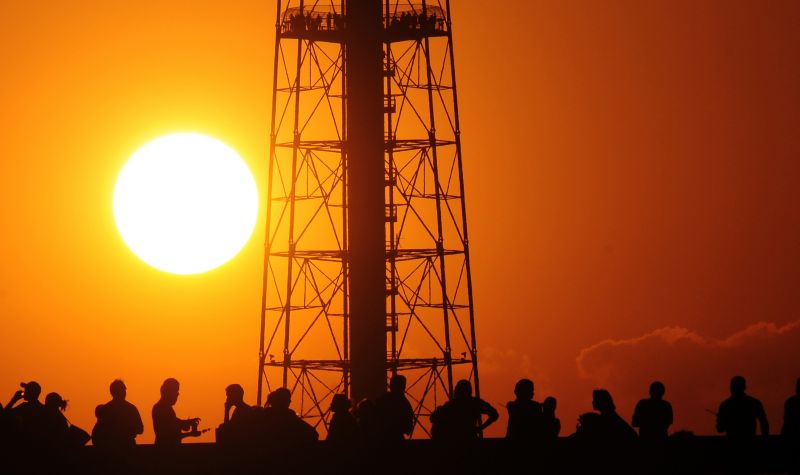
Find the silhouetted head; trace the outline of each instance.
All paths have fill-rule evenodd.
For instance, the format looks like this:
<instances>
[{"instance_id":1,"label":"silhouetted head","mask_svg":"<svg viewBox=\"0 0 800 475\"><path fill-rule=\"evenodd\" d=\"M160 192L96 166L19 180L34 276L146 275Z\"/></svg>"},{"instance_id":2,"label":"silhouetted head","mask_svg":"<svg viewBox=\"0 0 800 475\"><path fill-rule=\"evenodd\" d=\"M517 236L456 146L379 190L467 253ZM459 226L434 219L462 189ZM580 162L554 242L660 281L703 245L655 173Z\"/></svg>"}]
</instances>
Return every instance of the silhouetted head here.
<instances>
[{"instance_id":1,"label":"silhouetted head","mask_svg":"<svg viewBox=\"0 0 800 475\"><path fill-rule=\"evenodd\" d=\"M534 383L529 379L520 379L516 384L514 390L515 397L519 400L532 400L534 395Z\"/></svg>"},{"instance_id":2,"label":"silhouetted head","mask_svg":"<svg viewBox=\"0 0 800 475\"><path fill-rule=\"evenodd\" d=\"M400 394L404 394L405 392L407 381L405 376L401 375L393 375L390 380L390 392Z\"/></svg>"},{"instance_id":3,"label":"silhouetted head","mask_svg":"<svg viewBox=\"0 0 800 475\"><path fill-rule=\"evenodd\" d=\"M63 411L67 408L67 401L62 398L59 394L55 392L50 392L45 398L45 407L52 409Z\"/></svg>"},{"instance_id":4,"label":"silhouetted head","mask_svg":"<svg viewBox=\"0 0 800 475\"><path fill-rule=\"evenodd\" d=\"M109 389L111 395L114 400L125 400L127 393L127 389L125 383L121 379L117 379L111 382Z\"/></svg>"},{"instance_id":5,"label":"silhouetted head","mask_svg":"<svg viewBox=\"0 0 800 475\"><path fill-rule=\"evenodd\" d=\"M611 412L615 411L615 406L612 397L608 390L602 389L597 389L593 391L593 399L592 404L593 408L601 413Z\"/></svg>"},{"instance_id":6,"label":"silhouetted head","mask_svg":"<svg viewBox=\"0 0 800 475\"><path fill-rule=\"evenodd\" d=\"M543 402L543 412L549 414L555 414L556 409L557 405L557 399L551 396L546 398Z\"/></svg>"},{"instance_id":7,"label":"silhouetted head","mask_svg":"<svg viewBox=\"0 0 800 475\"><path fill-rule=\"evenodd\" d=\"M798 378L796 382L796 393L799 397L800 395L800 378Z\"/></svg>"},{"instance_id":8,"label":"silhouetted head","mask_svg":"<svg viewBox=\"0 0 800 475\"><path fill-rule=\"evenodd\" d=\"M345 394L335 394L332 399L330 409L333 413L348 412L352 404Z\"/></svg>"},{"instance_id":9,"label":"silhouetted head","mask_svg":"<svg viewBox=\"0 0 800 475\"><path fill-rule=\"evenodd\" d=\"M28 402L38 401L39 397L41 393L41 386L36 381L31 381L27 383L21 383L20 387L24 388L23 399Z\"/></svg>"},{"instance_id":10,"label":"silhouetted head","mask_svg":"<svg viewBox=\"0 0 800 475\"><path fill-rule=\"evenodd\" d=\"M244 391L243 387L238 384L230 384L225 390L227 399L226 403L230 405L237 405L243 403Z\"/></svg>"},{"instance_id":11,"label":"silhouetted head","mask_svg":"<svg viewBox=\"0 0 800 475\"><path fill-rule=\"evenodd\" d=\"M278 409L288 409L290 405L291 401L291 393L289 389L281 387L277 389L269 394L267 399L267 403L270 407Z\"/></svg>"},{"instance_id":12,"label":"silhouetted head","mask_svg":"<svg viewBox=\"0 0 800 475\"><path fill-rule=\"evenodd\" d=\"M740 376L734 376L730 382L730 392L732 396L740 396L744 394L746 389L746 381L744 377Z\"/></svg>"},{"instance_id":13,"label":"silhouetted head","mask_svg":"<svg viewBox=\"0 0 800 475\"><path fill-rule=\"evenodd\" d=\"M649 391L650 396L654 399L662 399L665 393L665 386L662 382L658 381L654 381L650 386Z\"/></svg>"},{"instance_id":14,"label":"silhouetted head","mask_svg":"<svg viewBox=\"0 0 800 475\"><path fill-rule=\"evenodd\" d=\"M453 399L457 400L460 399L468 399L472 394L472 388L471 383L467 380L463 379L458 381L454 389L453 394Z\"/></svg>"},{"instance_id":15,"label":"silhouetted head","mask_svg":"<svg viewBox=\"0 0 800 475\"><path fill-rule=\"evenodd\" d=\"M171 405L174 405L177 401L179 394L179 383L176 379L172 378L167 378L162 384L160 389L161 399L167 402Z\"/></svg>"}]
</instances>

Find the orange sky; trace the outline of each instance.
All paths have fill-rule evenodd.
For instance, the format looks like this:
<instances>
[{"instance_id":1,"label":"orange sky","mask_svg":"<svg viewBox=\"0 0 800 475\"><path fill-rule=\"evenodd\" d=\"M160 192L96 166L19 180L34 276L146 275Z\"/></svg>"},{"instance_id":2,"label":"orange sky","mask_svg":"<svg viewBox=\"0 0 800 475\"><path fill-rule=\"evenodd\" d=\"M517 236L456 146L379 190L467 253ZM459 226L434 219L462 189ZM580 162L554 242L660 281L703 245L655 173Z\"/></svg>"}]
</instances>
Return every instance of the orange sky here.
<instances>
[{"instance_id":1,"label":"orange sky","mask_svg":"<svg viewBox=\"0 0 800 475\"><path fill-rule=\"evenodd\" d=\"M713 418L702 409L716 407L733 372L741 372L751 380L751 392L765 401L773 427L780 427L779 408L800 374L800 246L800 6L797 2L663 1L588 1L516 2L506 9L475 0L452 1L478 334L484 397L498 407L511 398L514 380L525 375L537 381L537 397L557 395L564 432L571 433L578 413L589 409L590 389L607 384L625 417L652 378L662 378L676 407L676 427L710 432ZM115 178L126 159L143 143L167 132L191 130L213 135L238 150L254 172L261 192L265 192L275 4L265 1L208 1L108 2L76 0L69 2L5 2L0 5L0 127L0 238L1 398L5 404L20 381L34 379L70 400L69 419L90 430L95 405L108 399L108 382L121 376L145 419L144 441L153 441L149 412L164 377L177 377L183 384L177 414L202 417L209 428L221 422L225 385L240 381L254 400L264 216L244 251L222 268L197 276L173 276L148 267L127 249L116 231L110 206Z\"/></svg>"}]
</instances>

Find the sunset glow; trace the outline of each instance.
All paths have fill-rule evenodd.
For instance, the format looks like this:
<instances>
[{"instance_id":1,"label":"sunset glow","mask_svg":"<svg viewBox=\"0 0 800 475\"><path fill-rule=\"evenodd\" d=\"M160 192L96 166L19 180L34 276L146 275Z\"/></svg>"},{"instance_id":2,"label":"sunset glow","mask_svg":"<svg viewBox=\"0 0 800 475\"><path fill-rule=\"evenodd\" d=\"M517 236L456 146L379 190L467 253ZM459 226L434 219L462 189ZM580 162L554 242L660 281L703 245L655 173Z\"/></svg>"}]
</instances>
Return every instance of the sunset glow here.
<instances>
[{"instance_id":1,"label":"sunset glow","mask_svg":"<svg viewBox=\"0 0 800 475\"><path fill-rule=\"evenodd\" d=\"M235 256L251 236L257 217L258 202L256 186L250 171L236 152L218 140L195 133L178 133L156 139L139 149L125 165L119 175L114 194L114 214L117 227L128 247L144 262L162 271L177 274L197 274L216 268Z\"/></svg>"},{"instance_id":2,"label":"sunset glow","mask_svg":"<svg viewBox=\"0 0 800 475\"><path fill-rule=\"evenodd\" d=\"M408 356L460 359L463 349L436 345L425 330L444 335L445 314L460 318L446 329L453 339L470 339L468 306L441 298L442 283L464 300L472 287L481 397L500 411L500 420L485 431L487 437L505 437L515 383L523 377L535 381L535 401L555 396L564 437L574 432L580 415L592 410L592 391L609 389L620 416L628 420L654 380L662 381L674 410L673 430L716 436L716 412L734 374L747 377L748 392L761 400L776 433L800 370L800 1L537 1L518 3L451 1L452 23L441 27L452 33L453 54L439 55L447 36L397 42L380 73L387 95L372 105L376 113L394 110L391 135L386 124L379 140L396 140L392 161L403 175L369 180L385 198L373 215L403 234L397 248L413 256L429 256L419 268L395 257L397 275L426 276L433 285L379 286L388 310L428 313L409 327L379 318ZM351 358L331 337L350 330L351 303L332 293L353 289L337 262L351 257L336 250L352 241L345 206L376 202L351 199L344 190L360 177L343 173L348 151L337 143L352 136L346 122L347 82L335 67L340 42L291 38L282 15L289 3L270 1L194 2L109 2L1 1L0 176L0 310L4 337L0 346L0 402L4 409L22 381L36 381L70 401L64 416L89 432L97 421L95 408L109 400L109 383L120 377L145 423L137 444L153 444L152 408L167 377L181 382L176 415L203 418L200 427L213 430L187 442L214 442L229 384L241 384L248 405L256 405L262 315L265 339L278 349L262 354L282 386L283 362ZM442 241L445 262L467 243L471 270L445 263L445 284L437 246L438 221L449 241ZM430 122L432 97L436 134L436 169L446 186L434 187L433 146L420 121ZM457 72L458 123L442 107L452 103L451 69ZM297 47L304 48L302 90L296 95ZM468 234L459 236L461 214L455 206L463 195ZM270 175L273 111L276 131L274 153L281 160ZM290 282L305 309L285 304ZM290 332L273 332L285 311L290 312ZM265 258L284 258L265 279ZM341 2L303 2L304 8L340 6ZM436 82L428 93L426 50ZM307 353L282 353L300 339ZM295 209L273 198L295 194ZM306 255L331 259L314 269ZM463 176L453 142L458 128ZM286 47L275 69L276 39ZM307 411L298 392L291 409ZM420 204L412 213L401 191ZM316 29L329 34L326 13Z\"/></svg>"}]
</instances>

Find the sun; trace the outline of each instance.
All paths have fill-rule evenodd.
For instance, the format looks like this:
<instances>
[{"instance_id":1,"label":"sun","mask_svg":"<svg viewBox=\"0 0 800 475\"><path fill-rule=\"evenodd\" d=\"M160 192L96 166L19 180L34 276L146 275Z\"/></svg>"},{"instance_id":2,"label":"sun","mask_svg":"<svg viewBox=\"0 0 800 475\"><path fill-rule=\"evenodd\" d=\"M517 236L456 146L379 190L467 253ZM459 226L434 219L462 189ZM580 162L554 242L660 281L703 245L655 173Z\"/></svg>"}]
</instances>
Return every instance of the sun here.
<instances>
[{"instance_id":1,"label":"sun","mask_svg":"<svg viewBox=\"0 0 800 475\"><path fill-rule=\"evenodd\" d=\"M194 274L206 272L227 262L237 254L250 238L256 223L258 208L258 194L254 179L247 165L233 149L216 139L196 133L175 133L152 140L134 153L121 170L114 189L113 206L115 222L124 241L134 254L151 266L163 271L175 274Z\"/></svg>"}]
</instances>

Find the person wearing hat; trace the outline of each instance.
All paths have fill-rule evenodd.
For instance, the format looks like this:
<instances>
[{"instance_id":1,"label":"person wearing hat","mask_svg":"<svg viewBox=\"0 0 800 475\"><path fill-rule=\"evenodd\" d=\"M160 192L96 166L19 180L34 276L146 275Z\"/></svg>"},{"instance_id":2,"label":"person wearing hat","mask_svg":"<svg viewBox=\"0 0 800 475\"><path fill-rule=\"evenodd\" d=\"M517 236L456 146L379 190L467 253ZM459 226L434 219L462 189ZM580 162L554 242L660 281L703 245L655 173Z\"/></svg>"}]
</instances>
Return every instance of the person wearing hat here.
<instances>
[{"instance_id":1,"label":"person wearing hat","mask_svg":"<svg viewBox=\"0 0 800 475\"><path fill-rule=\"evenodd\" d=\"M19 383L23 389L16 391L6 408L10 415L18 425L22 438L22 442L28 444L35 444L41 441L43 433L45 415L44 406L39 400L41 392L41 386L36 381L31 381L27 383ZM20 400L25 401L20 404L16 405Z\"/></svg>"}]
</instances>

